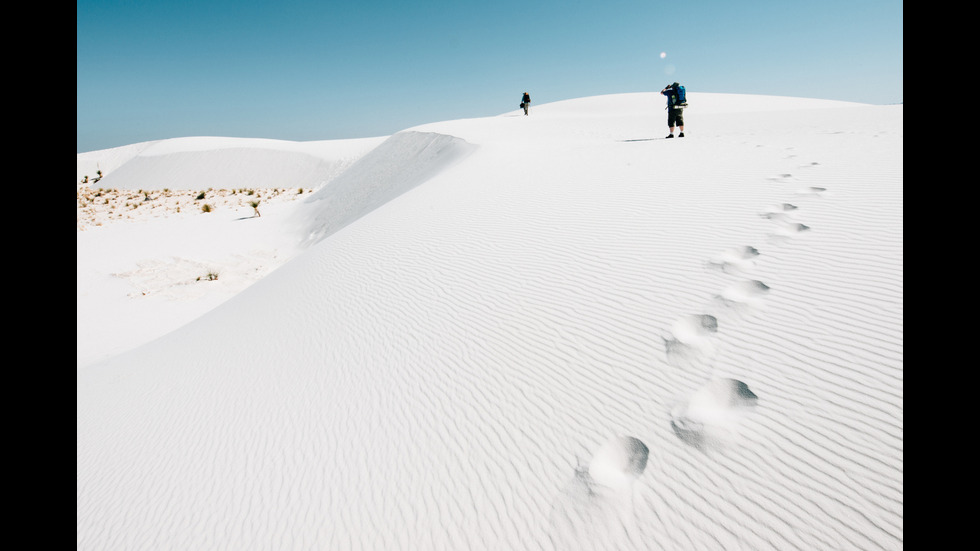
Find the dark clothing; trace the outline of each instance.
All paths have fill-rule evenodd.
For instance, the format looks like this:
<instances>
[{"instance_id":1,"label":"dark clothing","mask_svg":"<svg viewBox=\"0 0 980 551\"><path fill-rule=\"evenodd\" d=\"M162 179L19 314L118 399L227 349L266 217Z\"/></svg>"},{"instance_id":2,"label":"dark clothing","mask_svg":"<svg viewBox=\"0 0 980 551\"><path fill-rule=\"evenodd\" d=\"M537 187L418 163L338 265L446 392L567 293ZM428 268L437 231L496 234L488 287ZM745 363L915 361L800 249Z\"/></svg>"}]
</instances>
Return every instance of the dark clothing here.
<instances>
[{"instance_id":1,"label":"dark clothing","mask_svg":"<svg viewBox=\"0 0 980 551\"><path fill-rule=\"evenodd\" d=\"M667 121L668 125L672 130L675 126L684 127L683 114L683 105L676 105L678 97L676 88L679 84L675 83L664 88L660 93L667 97L667 108L668 114Z\"/></svg>"},{"instance_id":2,"label":"dark clothing","mask_svg":"<svg viewBox=\"0 0 980 551\"><path fill-rule=\"evenodd\" d=\"M530 98L528 93L524 93L521 105L524 110L526 116L527 114L528 116L528 111L530 102Z\"/></svg>"},{"instance_id":3,"label":"dark clothing","mask_svg":"<svg viewBox=\"0 0 980 551\"><path fill-rule=\"evenodd\" d=\"M675 88L671 85L662 90L661 94L667 97L668 104L668 108L683 109L679 106L675 107L675 103L677 102L677 92Z\"/></svg>"}]
</instances>

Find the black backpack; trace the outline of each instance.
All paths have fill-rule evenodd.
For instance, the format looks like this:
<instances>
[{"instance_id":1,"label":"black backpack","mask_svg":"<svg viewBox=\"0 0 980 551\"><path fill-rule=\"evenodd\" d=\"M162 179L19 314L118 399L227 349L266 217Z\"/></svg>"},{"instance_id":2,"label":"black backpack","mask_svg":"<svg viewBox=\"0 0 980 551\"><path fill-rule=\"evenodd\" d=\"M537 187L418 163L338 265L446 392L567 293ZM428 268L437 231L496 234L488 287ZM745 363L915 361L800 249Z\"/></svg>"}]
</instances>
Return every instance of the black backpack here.
<instances>
[{"instance_id":1,"label":"black backpack","mask_svg":"<svg viewBox=\"0 0 980 551\"><path fill-rule=\"evenodd\" d=\"M672 106L683 107L687 107L686 92L685 87L676 82L669 87L675 92L668 97Z\"/></svg>"}]
</instances>

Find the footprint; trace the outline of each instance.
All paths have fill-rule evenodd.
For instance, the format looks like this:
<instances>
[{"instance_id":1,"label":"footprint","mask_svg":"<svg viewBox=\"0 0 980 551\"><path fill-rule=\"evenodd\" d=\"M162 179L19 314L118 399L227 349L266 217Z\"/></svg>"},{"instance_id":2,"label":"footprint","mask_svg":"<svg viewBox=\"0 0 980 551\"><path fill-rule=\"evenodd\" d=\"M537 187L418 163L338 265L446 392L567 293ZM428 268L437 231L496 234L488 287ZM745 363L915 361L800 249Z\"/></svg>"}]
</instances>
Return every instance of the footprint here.
<instances>
[{"instance_id":1,"label":"footprint","mask_svg":"<svg viewBox=\"0 0 980 551\"><path fill-rule=\"evenodd\" d=\"M588 470L590 476L599 485L610 488L623 488L642 474L645 469L649 455L649 450L643 442L636 438L629 436L615 436L608 441L597 451L589 465Z\"/></svg>"},{"instance_id":2,"label":"footprint","mask_svg":"<svg viewBox=\"0 0 980 551\"><path fill-rule=\"evenodd\" d=\"M703 451L728 447L736 441L738 425L745 413L757 405L759 399L744 382L728 378L713 378L691 396L689 400L675 407L671 412L671 426L676 435L685 443Z\"/></svg>"},{"instance_id":3,"label":"footprint","mask_svg":"<svg viewBox=\"0 0 980 551\"><path fill-rule=\"evenodd\" d=\"M769 293L770 289L767 285L760 281L756 280L742 280L732 284L722 291L722 293L715 298L725 306L734 307L754 307L759 305L764 297Z\"/></svg>"},{"instance_id":4,"label":"footprint","mask_svg":"<svg viewBox=\"0 0 980 551\"><path fill-rule=\"evenodd\" d=\"M667 335L663 337L668 361L676 366L690 366L700 362L708 362L714 354L714 345L710 338L718 331L717 317L705 314L684 316L675 321Z\"/></svg>"},{"instance_id":5,"label":"footprint","mask_svg":"<svg viewBox=\"0 0 980 551\"><path fill-rule=\"evenodd\" d=\"M729 249L711 258L708 262L708 266L712 268L719 269L726 273L735 273L751 269L755 264L755 257L759 256L759 252L756 248L749 246L741 246Z\"/></svg>"},{"instance_id":6,"label":"footprint","mask_svg":"<svg viewBox=\"0 0 980 551\"><path fill-rule=\"evenodd\" d=\"M809 186L798 189L796 193L799 195L808 196L822 196L827 190L827 188L815 186Z\"/></svg>"},{"instance_id":7,"label":"footprint","mask_svg":"<svg viewBox=\"0 0 980 551\"><path fill-rule=\"evenodd\" d=\"M633 502L633 482L645 471L650 451L643 442L634 437L617 435L608 440L595 454L587 466L577 465L572 478L562 489L551 511L551 538L556 549L582 549L619 548L621 543L629 541L631 533L637 532Z\"/></svg>"},{"instance_id":8,"label":"footprint","mask_svg":"<svg viewBox=\"0 0 980 551\"><path fill-rule=\"evenodd\" d=\"M777 205L772 205L768 207L760 214L763 218L776 220L783 219L789 219L792 215L793 211L797 210L798 207L790 203L782 203Z\"/></svg>"},{"instance_id":9,"label":"footprint","mask_svg":"<svg viewBox=\"0 0 980 551\"><path fill-rule=\"evenodd\" d=\"M687 344L696 344L701 342L711 335L717 332L718 328L717 318L713 316L705 314L690 315L683 316L674 322L672 326L672 335L675 340Z\"/></svg>"},{"instance_id":10,"label":"footprint","mask_svg":"<svg viewBox=\"0 0 980 551\"><path fill-rule=\"evenodd\" d=\"M801 233L809 231L810 227L801 223L784 220L775 220L776 228L771 235L777 238L791 238Z\"/></svg>"},{"instance_id":11,"label":"footprint","mask_svg":"<svg viewBox=\"0 0 980 551\"><path fill-rule=\"evenodd\" d=\"M780 182L785 182L790 180L795 179L792 174L788 173L784 173L776 176L770 177L769 180Z\"/></svg>"},{"instance_id":12,"label":"footprint","mask_svg":"<svg viewBox=\"0 0 980 551\"><path fill-rule=\"evenodd\" d=\"M796 215L797 207L790 203L782 203L782 204L770 206L759 215L767 219L774 223L776 228L772 235L778 237L790 237L810 229L807 225L800 223L796 221Z\"/></svg>"}]
</instances>

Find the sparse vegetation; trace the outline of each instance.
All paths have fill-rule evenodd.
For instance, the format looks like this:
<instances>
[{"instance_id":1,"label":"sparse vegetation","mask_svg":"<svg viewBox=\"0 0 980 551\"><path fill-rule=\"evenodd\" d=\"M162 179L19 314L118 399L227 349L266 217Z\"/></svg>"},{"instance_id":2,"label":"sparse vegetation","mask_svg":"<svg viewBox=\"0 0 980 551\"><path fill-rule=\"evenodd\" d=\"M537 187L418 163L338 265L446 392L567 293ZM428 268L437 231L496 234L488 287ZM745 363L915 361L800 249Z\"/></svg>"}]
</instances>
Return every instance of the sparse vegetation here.
<instances>
[{"instance_id":1,"label":"sparse vegetation","mask_svg":"<svg viewBox=\"0 0 980 551\"><path fill-rule=\"evenodd\" d=\"M197 281L201 281L202 279L206 281L214 281L218 279L218 272L211 270L206 275L197 277Z\"/></svg>"},{"instance_id":2,"label":"sparse vegetation","mask_svg":"<svg viewBox=\"0 0 980 551\"><path fill-rule=\"evenodd\" d=\"M195 190L173 190L165 187L162 191L152 190L122 190L114 188L97 188L80 184L77 187L77 228L82 230L89 226L99 226L117 221L129 220L136 221L170 215L192 215L198 213L208 213L223 207L238 208L249 206L255 210L254 216L261 216L261 205L298 199L300 194L311 194L315 189L303 188L209 189L205 191Z\"/></svg>"}]
</instances>

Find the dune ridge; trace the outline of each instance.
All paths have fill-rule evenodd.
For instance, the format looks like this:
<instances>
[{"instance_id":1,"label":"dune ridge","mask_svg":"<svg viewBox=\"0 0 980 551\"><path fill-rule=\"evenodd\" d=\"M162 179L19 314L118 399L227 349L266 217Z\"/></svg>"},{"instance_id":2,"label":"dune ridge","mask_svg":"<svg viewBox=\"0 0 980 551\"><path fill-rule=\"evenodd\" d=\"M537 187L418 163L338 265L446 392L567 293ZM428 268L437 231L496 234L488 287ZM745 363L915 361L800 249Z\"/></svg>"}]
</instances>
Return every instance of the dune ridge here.
<instances>
[{"instance_id":1,"label":"dune ridge","mask_svg":"<svg viewBox=\"0 0 980 551\"><path fill-rule=\"evenodd\" d=\"M183 190L266 188L317 188L343 172L351 163L383 141L385 137L313 142L295 142L280 140L216 137L189 137L150 141L113 149L77 154L77 181L80 186L87 176L89 183L102 171L102 180L84 185L91 188L157 191L166 189Z\"/></svg>"}]
</instances>

